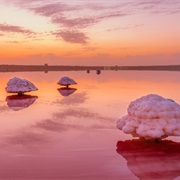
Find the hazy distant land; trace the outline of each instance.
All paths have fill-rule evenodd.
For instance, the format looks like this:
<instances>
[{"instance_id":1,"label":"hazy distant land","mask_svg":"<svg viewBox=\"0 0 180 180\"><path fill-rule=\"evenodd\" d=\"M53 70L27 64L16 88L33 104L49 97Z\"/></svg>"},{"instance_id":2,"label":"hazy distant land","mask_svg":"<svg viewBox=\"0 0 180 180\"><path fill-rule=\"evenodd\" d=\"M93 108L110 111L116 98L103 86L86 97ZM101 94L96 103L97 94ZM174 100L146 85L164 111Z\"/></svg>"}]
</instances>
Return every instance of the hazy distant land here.
<instances>
[{"instance_id":1,"label":"hazy distant land","mask_svg":"<svg viewBox=\"0 0 180 180\"><path fill-rule=\"evenodd\" d=\"M155 71L180 71L180 65L170 65L146 66L106 66L71 66L55 65L50 65L46 64L42 65L0 65L0 72L34 72L42 71L46 73L50 71L82 71L101 70L99 71L108 70L112 70L116 71L121 70L132 70Z\"/></svg>"}]
</instances>

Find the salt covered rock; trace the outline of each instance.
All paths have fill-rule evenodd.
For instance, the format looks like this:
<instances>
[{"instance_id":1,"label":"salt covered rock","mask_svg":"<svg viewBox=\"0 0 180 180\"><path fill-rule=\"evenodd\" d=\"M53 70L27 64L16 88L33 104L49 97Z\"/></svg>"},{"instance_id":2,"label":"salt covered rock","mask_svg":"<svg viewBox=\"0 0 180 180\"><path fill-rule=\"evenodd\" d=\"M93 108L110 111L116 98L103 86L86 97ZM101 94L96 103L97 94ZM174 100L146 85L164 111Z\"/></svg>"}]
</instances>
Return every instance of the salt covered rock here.
<instances>
[{"instance_id":1,"label":"salt covered rock","mask_svg":"<svg viewBox=\"0 0 180 180\"><path fill-rule=\"evenodd\" d=\"M19 95L24 93L27 92L38 90L38 88L31 82L27 80L15 77L11 79L10 79L7 84L7 87L5 88L8 93L18 93Z\"/></svg>"},{"instance_id":2,"label":"salt covered rock","mask_svg":"<svg viewBox=\"0 0 180 180\"><path fill-rule=\"evenodd\" d=\"M66 76L62 77L57 83L57 84L68 87L70 85L77 84L74 80Z\"/></svg>"},{"instance_id":3,"label":"salt covered rock","mask_svg":"<svg viewBox=\"0 0 180 180\"><path fill-rule=\"evenodd\" d=\"M128 108L128 114L124 116L120 119L117 122L117 128L123 131L124 133L131 134L134 136L141 137L147 139L155 139L164 138L168 136L180 136L180 105L170 99L166 99L158 95L154 94L150 94L142 97L130 103L129 107Z\"/></svg>"}]
</instances>

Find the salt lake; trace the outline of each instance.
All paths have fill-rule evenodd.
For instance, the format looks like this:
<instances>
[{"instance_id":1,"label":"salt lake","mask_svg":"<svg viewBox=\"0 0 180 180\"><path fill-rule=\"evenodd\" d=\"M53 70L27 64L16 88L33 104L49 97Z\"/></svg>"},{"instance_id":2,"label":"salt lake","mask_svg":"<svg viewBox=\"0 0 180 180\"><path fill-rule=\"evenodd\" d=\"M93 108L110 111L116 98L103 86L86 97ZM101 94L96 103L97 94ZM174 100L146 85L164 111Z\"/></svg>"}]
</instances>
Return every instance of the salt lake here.
<instances>
[{"instance_id":1,"label":"salt lake","mask_svg":"<svg viewBox=\"0 0 180 180\"><path fill-rule=\"evenodd\" d=\"M126 114L129 103L142 96L149 94L157 94L166 98L171 99L180 104L180 72L176 71L112 71L102 71L100 75L93 71L88 72L84 71L50 72L46 73L40 72L26 72L0 73L0 147L0 179L10 179L37 180L68 179L117 180L124 179L128 180L149 179L169 179L180 180L180 137L168 137L158 143L143 141L136 138L117 129L116 124L117 120ZM6 83L13 77L18 77L30 80L38 87L38 91L29 92L26 96L18 97L5 91ZM70 90L63 90L57 83L62 76L68 76L74 79L78 85L73 85Z\"/></svg>"}]
</instances>

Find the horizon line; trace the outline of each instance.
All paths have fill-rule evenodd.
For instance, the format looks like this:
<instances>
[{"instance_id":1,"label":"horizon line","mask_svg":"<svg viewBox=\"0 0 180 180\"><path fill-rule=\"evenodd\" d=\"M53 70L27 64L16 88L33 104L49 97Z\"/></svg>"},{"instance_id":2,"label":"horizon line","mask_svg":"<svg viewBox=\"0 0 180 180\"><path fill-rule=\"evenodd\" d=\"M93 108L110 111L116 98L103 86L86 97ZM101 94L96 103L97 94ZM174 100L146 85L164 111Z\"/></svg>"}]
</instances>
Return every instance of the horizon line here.
<instances>
[{"instance_id":1,"label":"horizon line","mask_svg":"<svg viewBox=\"0 0 180 180\"><path fill-rule=\"evenodd\" d=\"M47 73L50 71L89 71L96 70L94 71L111 70L115 71L122 70L139 70L148 71L180 71L180 65L125 65L121 66L117 65L109 65L111 66L105 65L106 66L100 65L96 65L92 66L92 65L87 66L83 65L50 65L46 64L42 65L26 65L4 64L0 64L0 72L27 72L42 71L46 73Z\"/></svg>"}]
</instances>

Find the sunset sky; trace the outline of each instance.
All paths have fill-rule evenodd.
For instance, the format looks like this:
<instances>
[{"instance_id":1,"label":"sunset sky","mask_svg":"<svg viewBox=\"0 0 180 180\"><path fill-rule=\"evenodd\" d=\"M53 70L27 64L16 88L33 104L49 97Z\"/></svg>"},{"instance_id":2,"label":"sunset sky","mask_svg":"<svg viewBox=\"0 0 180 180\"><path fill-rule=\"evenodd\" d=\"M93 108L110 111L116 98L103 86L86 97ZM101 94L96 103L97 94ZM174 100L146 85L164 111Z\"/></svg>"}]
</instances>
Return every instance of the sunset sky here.
<instances>
[{"instance_id":1,"label":"sunset sky","mask_svg":"<svg viewBox=\"0 0 180 180\"><path fill-rule=\"evenodd\" d=\"M180 64L180 0L174 0L96 0L89 1L83 0L0 0L0 64L45 64L43 63L62 65L143 65L166 64Z\"/></svg>"}]
</instances>

